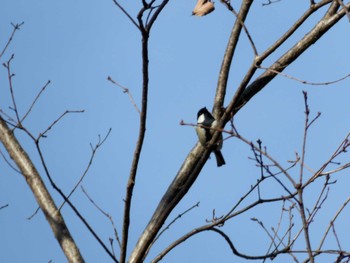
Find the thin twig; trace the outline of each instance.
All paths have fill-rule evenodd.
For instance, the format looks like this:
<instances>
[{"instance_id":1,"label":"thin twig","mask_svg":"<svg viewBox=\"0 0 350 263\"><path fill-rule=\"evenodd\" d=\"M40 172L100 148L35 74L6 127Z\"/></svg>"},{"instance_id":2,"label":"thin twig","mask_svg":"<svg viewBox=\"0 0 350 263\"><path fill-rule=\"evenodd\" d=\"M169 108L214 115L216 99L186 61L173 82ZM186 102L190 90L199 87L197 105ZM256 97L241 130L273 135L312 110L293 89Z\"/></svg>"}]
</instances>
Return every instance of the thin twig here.
<instances>
[{"instance_id":1,"label":"thin twig","mask_svg":"<svg viewBox=\"0 0 350 263\"><path fill-rule=\"evenodd\" d=\"M160 237L164 232L168 230L171 226L172 225L179 219L184 215L196 207L199 207L199 203L201 202L197 202L197 203L183 212L181 213L176 217L161 231L159 233L152 242L150 246L151 247Z\"/></svg>"},{"instance_id":2,"label":"thin twig","mask_svg":"<svg viewBox=\"0 0 350 263\"><path fill-rule=\"evenodd\" d=\"M239 139L243 142L251 146L253 152L255 157L255 159L258 164L263 166L266 172L272 176L285 190L289 195L293 195L292 194L291 192L287 187L280 179L275 176L275 174L270 171L269 166L264 165L264 163L259 163L259 160L257 152L261 153L263 155L271 161L274 165L276 167L282 172L294 187L296 186L296 182L295 181L292 177L287 171L287 170L282 167L280 163L275 160L272 156L268 154L266 150L258 149L260 148L256 146L251 142L241 136L242 135L237 134L235 137Z\"/></svg>"},{"instance_id":3,"label":"thin twig","mask_svg":"<svg viewBox=\"0 0 350 263\"><path fill-rule=\"evenodd\" d=\"M302 145L302 151L300 163L299 185L297 188L298 194L298 203L300 211L301 220L302 220L305 239L306 247L308 252L310 263L314 263L314 258L312 252L309 229L309 224L307 220L305 212L305 208L303 198L303 188L301 188L301 187L303 183L304 167L304 163L306 152L306 144L308 132L309 124L309 118L310 110L308 105L307 96L307 92L303 91L305 108L305 120L304 133Z\"/></svg>"},{"instance_id":4,"label":"thin twig","mask_svg":"<svg viewBox=\"0 0 350 263\"><path fill-rule=\"evenodd\" d=\"M46 137L46 133L53 128L53 126L57 124L65 115L73 113L82 113L86 110L67 110L62 114L54 121L53 122L53 123L48 126L44 132L40 133L36 139L36 141L38 141L42 138L44 138Z\"/></svg>"},{"instance_id":5,"label":"thin twig","mask_svg":"<svg viewBox=\"0 0 350 263\"><path fill-rule=\"evenodd\" d=\"M277 74L287 78L301 83L307 85L319 86L324 85L329 85L337 83L344 80L349 77L350 77L350 74L348 74L338 79L332 81L320 82L312 82L300 79L282 72L269 68L261 66L259 66L259 68L267 71L270 71Z\"/></svg>"},{"instance_id":6,"label":"thin twig","mask_svg":"<svg viewBox=\"0 0 350 263\"><path fill-rule=\"evenodd\" d=\"M187 234L179 239L168 247L168 248L161 253L154 259L150 262L154 263L159 262L168 252L174 248L175 243L179 244L185 241L192 236L196 234L198 234L205 231L213 231L220 234L223 237L230 247L233 254L242 258L247 259L255 260L267 258L273 258L280 254L290 253L290 248L288 247L278 251L265 255L252 256L245 254L242 253L237 250L228 236L222 231L217 228L213 227L206 227L204 228L197 228Z\"/></svg>"},{"instance_id":7,"label":"thin twig","mask_svg":"<svg viewBox=\"0 0 350 263\"><path fill-rule=\"evenodd\" d=\"M108 218L111 223L111 224L113 228L115 237L118 243L119 247L121 247L121 244L117 230L117 227L116 229L114 221L111 215L106 212L101 208L96 203L90 196L86 191L82 185L81 188L83 192L89 200L102 214ZM112 247L113 249L113 246Z\"/></svg>"},{"instance_id":8,"label":"thin twig","mask_svg":"<svg viewBox=\"0 0 350 263\"><path fill-rule=\"evenodd\" d=\"M9 46L17 30L20 30L20 27L25 23L23 22L21 23L13 24L12 22L11 25L13 26L13 30L4 48L0 54L0 60L1 58L2 57Z\"/></svg>"},{"instance_id":9,"label":"thin twig","mask_svg":"<svg viewBox=\"0 0 350 263\"><path fill-rule=\"evenodd\" d=\"M25 219L30 220L40 211L40 209L39 205L34 212L32 213L34 214L32 214Z\"/></svg>"},{"instance_id":10,"label":"thin twig","mask_svg":"<svg viewBox=\"0 0 350 263\"><path fill-rule=\"evenodd\" d=\"M128 95L131 102L138 113L141 114L140 110L137 105L129 89L121 85L115 81L109 76L108 76L107 80L111 82L121 88L125 94L126 93Z\"/></svg>"},{"instance_id":11,"label":"thin twig","mask_svg":"<svg viewBox=\"0 0 350 263\"><path fill-rule=\"evenodd\" d=\"M52 178L45 161L44 156L41 150L40 144L40 140L36 140L35 143L39 156L40 159L46 175L49 180L51 185L58 193L74 212L77 216L87 228L92 235L114 262L119 263L119 262L112 253L103 242L84 217L67 197L63 192L56 184Z\"/></svg>"},{"instance_id":12,"label":"thin twig","mask_svg":"<svg viewBox=\"0 0 350 263\"><path fill-rule=\"evenodd\" d=\"M338 217L345 208L346 208L350 201L350 195L347 199L339 209L334 216L331 221L322 239L318 248L318 250L321 250L322 247L329 232L332 226Z\"/></svg>"},{"instance_id":13,"label":"thin twig","mask_svg":"<svg viewBox=\"0 0 350 263\"><path fill-rule=\"evenodd\" d=\"M305 91L303 91L304 100L305 110L305 121L303 139L302 146L302 150L300 162L300 166L299 183L300 187L302 184L303 175L304 171L304 163L306 151L306 145L307 135L309 124L309 116L310 112L307 99L307 92Z\"/></svg>"},{"instance_id":14,"label":"thin twig","mask_svg":"<svg viewBox=\"0 0 350 263\"><path fill-rule=\"evenodd\" d=\"M16 172L20 174L22 173L13 165L12 164L6 157L2 151L1 150L0 148L0 154L3 158L6 163Z\"/></svg>"},{"instance_id":15,"label":"thin twig","mask_svg":"<svg viewBox=\"0 0 350 263\"><path fill-rule=\"evenodd\" d=\"M280 215L277 226L277 228L272 228L273 233L274 233L273 237L271 241L271 243L267 251L268 254L273 246L274 244L275 246L275 251L278 247L275 243L275 239L278 238L280 242L279 244L283 244L283 238L281 239L279 239L278 233L280 229L283 218L283 217L285 210L285 201L283 201ZM264 261L265 263L265 260Z\"/></svg>"},{"instance_id":16,"label":"thin twig","mask_svg":"<svg viewBox=\"0 0 350 263\"><path fill-rule=\"evenodd\" d=\"M274 245L275 247L274 251L277 250L278 247L276 243L275 242L276 235L271 235L271 234L265 226L262 221L254 217L255 218L251 218L251 220L258 223L265 232L271 241L271 246ZM270 251L270 248L269 249Z\"/></svg>"},{"instance_id":17,"label":"thin twig","mask_svg":"<svg viewBox=\"0 0 350 263\"><path fill-rule=\"evenodd\" d=\"M12 117L1 109L0 110L0 117L2 113L2 115L4 115L7 119L6 121L5 119L3 120L7 122L6 123L13 127L15 127L16 126L15 121Z\"/></svg>"},{"instance_id":18,"label":"thin twig","mask_svg":"<svg viewBox=\"0 0 350 263\"><path fill-rule=\"evenodd\" d=\"M340 171L341 171L350 167L350 163L347 163L335 169L328 171L323 172L319 174L320 176L334 174L332 173L336 173Z\"/></svg>"},{"instance_id":19,"label":"thin twig","mask_svg":"<svg viewBox=\"0 0 350 263\"><path fill-rule=\"evenodd\" d=\"M251 45L255 56L258 56L258 52L255 44L244 22L244 21L241 20L238 14L235 10L230 3L230 1L225 0L221 0L221 4L222 2L228 9L230 11L236 16L236 18L241 24L244 30Z\"/></svg>"},{"instance_id":20,"label":"thin twig","mask_svg":"<svg viewBox=\"0 0 350 263\"><path fill-rule=\"evenodd\" d=\"M16 103L15 97L14 94L12 79L12 78L16 75L11 72L11 62L14 58L14 54L13 53L9 60L5 63L3 65L7 70L7 74L9 85L11 96L12 101L13 105L12 110L14 110L16 117L17 121L17 125L21 126L18 110Z\"/></svg>"},{"instance_id":21,"label":"thin twig","mask_svg":"<svg viewBox=\"0 0 350 263\"><path fill-rule=\"evenodd\" d=\"M27 111L24 115L21 120L21 124L24 121L31 111L34 106L41 95L45 90L46 88L51 82L49 79L43 87L42 87L40 91L37 95L33 101L31 105Z\"/></svg>"},{"instance_id":22,"label":"thin twig","mask_svg":"<svg viewBox=\"0 0 350 263\"><path fill-rule=\"evenodd\" d=\"M129 18L132 23L133 24L139 29L140 29L139 25L137 23L131 16L118 2L119 1L114 0L113 1L122 12Z\"/></svg>"},{"instance_id":23,"label":"thin twig","mask_svg":"<svg viewBox=\"0 0 350 263\"><path fill-rule=\"evenodd\" d=\"M330 177L328 175L327 177L323 187L315 204L313 208L310 213L309 218L307 219L309 226L314 219L318 211L319 211L326 200L328 198L329 188L328 186L330 185L329 181Z\"/></svg>"},{"instance_id":24,"label":"thin twig","mask_svg":"<svg viewBox=\"0 0 350 263\"><path fill-rule=\"evenodd\" d=\"M160 232L156 237L152 243L154 243L164 232L170 228L172 224L173 224L184 215L189 212L193 209L197 207L199 207L200 202L197 202L197 203L183 212L181 213L176 217L161 231Z\"/></svg>"},{"instance_id":25,"label":"thin twig","mask_svg":"<svg viewBox=\"0 0 350 263\"><path fill-rule=\"evenodd\" d=\"M338 247L339 251L340 251L342 250L340 242L337 234L335 228L334 223L331 223L333 234L336 240Z\"/></svg>"},{"instance_id":26,"label":"thin twig","mask_svg":"<svg viewBox=\"0 0 350 263\"><path fill-rule=\"evenodd\" d=\"M350 143L349 139L350 135L350 131L345 138L340 144L333 154L331 156L322 166L307 182L303 184L303 188L304 188L311 183L317 178L323 175L328 175L324 171L327 167L336 157L342 153L346 152L347 148L350 147ZM344 169L348 167L347 165Z\"/></svg>"},{"instance_id":27,"label":"thin twig","mask_svg":"<svg viewBox=\"0 0 350 263\"><path fill-rule=\"evenodd\" d=\"M90 158L90 159L86 168L82 175L76 184L67 196L67 199L69 199L83 180L88 172L92 164L98 149L100 148L107 139L111 132L111 128L110 128L105 137L101 140L101 136L99 134L98 138L99 137L98 141L94 147L90 144L92 152ZM59 208L60 211L64 205L66 202L67 201L63 201L63 202Z\"/></svg>"},{"instance_id":28,"label":"thin twig","mask_svg":"<svg viewBox=\"0 0 350 263\"><path fill-rule=\"evenodd\" d=\"M257 61L257 65L259 65L268 57L274 52L284 43L296 32L298 28L302 26L308 19L312 14L325 5L333 1L331 0L324 0L312 6L310 6L310 7L284 34L273 44L259 57Z\"/></svg>"},{"instance_id":29,"label":"thin twig","mask_svg":"<svg viewBox=\"0 0 350 263\"><path fill-rule=\"evenodd\" d=\"M5 208L9 206L9 204L5 204L5 205L0 206L0 210Z\"/></svg>"}]
</instances>

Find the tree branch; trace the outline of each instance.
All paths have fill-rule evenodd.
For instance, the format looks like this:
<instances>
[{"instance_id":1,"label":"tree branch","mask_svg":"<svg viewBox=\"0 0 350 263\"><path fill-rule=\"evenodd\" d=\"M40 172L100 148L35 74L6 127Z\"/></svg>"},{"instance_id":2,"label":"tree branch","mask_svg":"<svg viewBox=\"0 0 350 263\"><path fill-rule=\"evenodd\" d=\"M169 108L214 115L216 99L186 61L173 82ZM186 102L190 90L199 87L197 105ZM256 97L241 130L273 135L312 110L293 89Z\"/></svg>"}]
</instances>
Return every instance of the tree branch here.
<instances>
[{"instance_id":1,"label":"tree branch","mask_svg":"<svg viewBox=\"0 0 350 263\"><path fill-rule=\"evenodd\" d=\"M21 146L13 134L13 132L9 129L4 120L0 116L0 139L6 149L18 167L25 178L40 207L49 223L54 234L69 262L84 262L79 250L74 241L68 229L60 212L57 208L53 200L34 165L27 154Z\"/></svg>"},{"instance_id":2,"label":"tree branch","mask_svg":"<svg viewBox=\"0 0 350 263\"><path fill-rule=\"evenodd\" d=\"M1 52L0 55L0 60L1 58L4 54L12 41L15 34L17 30L20 30L20 27L25 23L23 22L18 24L15 24L11 23L12 27L13 25L13 30L5 46Z\"/></svg>"},{"instance_id":3,"label":"tree branch","mask_svg":"<svg viewBox=\"0 0 350 263\"><path fill-rule=\"evenodd\" d=\"M220 70L216 92L214 101L213 114L216 119L220 118L222 109L224 102L229 74L230 69L232 62L233 57L239 40L244 23L250 9L253 0L244 0L242 2L240 10L237 16L236 21L231 32L231 35L229 39Z\"/></svg>"},{"instance_id":4,"label":"tree branch","mask_svg":"<svg viewBox=\"0 0 350 263\"><path fill-rule=\"evenodd\" d=\"M119 1L113 0L112 0L119 9L129 18L132 23L133 24L139 29L140 29L138 24L137 23L131 16L118 2Z\"/></svg>"},{"instance_id":5,"label":"tree branch","mask_svg":"<svg viewBox=\"0 0 350 263\"><path fill-rule=\"evenodd\" d=\"M234 97L231 101L227 107L222 119L226 122L234 115L238 112L240 108L244 105L253 97L259 92L277 75L274 71L281 72L289 65L293 62L304 52L313 44L319 39L346 14L343 8L338 13L336 12L339 7L338 3L332 2L332 3L325 15L319 21L313 29L308 33L290 49L276 61L271 66L272 71L267 71L262 74L255 79L245 90L244 87L241 96L237 99ZM350 7L350 2L347 6ZM249 76L253 75L250 72ZM254 71L252 68L251 70L253 73ZM246 79L249 80L250 78Z\"/></svg>"},{"instance_id":6,"label":"tree branch","mask_svg":"<svg viewBox=\"0 0 350 263\"><path fill-rule=\"evenodd\" d=\"M128 240L130 220L130 213L132 198L133 191L136 179L137 171L141 153L146 130L147 111L148 99L149 77L149 57L148 48L149 34L153 24L164 7L165 7L169 0L164 0L160 6L157 9L150 19L148 24L144 25L142 19L143 13L150 9L154 1L149 4L144 3L144 7L140 11L137 18L138 19L139 27L142 37L142 74L143 78L142 82L142 95L140 119L139 130L139 134L134 153L134 157L132 163L126 189L126 195L125 199L123 223L122 234L122 242L121 249L120 262L123 263L126 261L126 257ZM137 253L138 257L143 257L143 253L148 249L146 247L145 250ZM131 258L128 262L133 262Z\"/></svg>"}]
</instances>

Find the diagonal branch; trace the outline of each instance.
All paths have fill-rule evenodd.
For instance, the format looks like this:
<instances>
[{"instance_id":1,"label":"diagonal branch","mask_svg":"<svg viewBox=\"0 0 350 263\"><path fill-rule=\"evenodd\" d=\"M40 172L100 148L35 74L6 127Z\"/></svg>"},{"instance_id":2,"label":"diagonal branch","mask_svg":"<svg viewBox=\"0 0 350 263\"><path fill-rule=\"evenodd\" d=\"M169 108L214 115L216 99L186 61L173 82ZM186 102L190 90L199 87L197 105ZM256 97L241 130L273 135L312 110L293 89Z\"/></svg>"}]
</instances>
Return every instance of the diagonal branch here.
<instances>
[{"instance_id":1,"label":"diagonal branch","mask_svg":"<svg viewBox=\"0 0 350 263\"><path fill-rule=\"evenodd\" d=\"M250 9L253 0L247 0L243 1L235 23L231 32L231 35L229 39L220 70L217 87L214 104L213 111L214 117L218 118L221 114L221 109L223 106L226 92L229 73L232 62L233 57L238 43L244 23Z\"/></svg>"},{"instance_id":2,"label":"diagonal branch","mask_svg":"<svg viewBox=\"0 0 350 263\"><path fill-rule=\"evenodd\" d=\"M22 118L20 122L23 123L24 119L25 120L32 110L34 106L40 97L43 92L44 92L46 88L51 82L49 79L43 87L42 87L40 91L37 95L33 101L31 105L27 111Z\"/></svg>"},{"instance_id":3,"label":"diagonal branch","mask_svg":"<svg viewBox=\"0 0 350 263\"><path fill-rule=\"evenodd\" d=\"M17 30L20 30L20 28L24 23L23 21L22 23L16 24L11 23L13 27L13 30L8 40L0 54L0 60L1 58L4 54L12 41L15 34Z\"/></svg>"},{"instance_id":4,"label":"diagonal branch","mask_svg":"<svg viewBox=\"0 0 350 263\"><path fill-rule=\"evenodd\" d=\"M107 79L107 80L111 82L122 89L124 93L126 93L128 95L131 102L138 113L141 114L141 113L131 93L129 89L123 86L117 82L113 80L109 75Z\"/></svg>"},{"instance_id":5,"label":"diagonal branch","mask_svg":"<svg viewBox=\"0 0 350 263\"><path fill-rule=\"evenodd\" d=\"M25 178L40 207L44 213L46 218L50 225L55 236L67 258L69 262L84 262L79 250L74 241L68 229L60 212L57 208L53 200L39 174L28 155L21 146L10 129L9 129L4 120L0 116L0 140L18 167Z\"/></svg>"},{"instance_id":6,"label":"diagonal branch","mask_svg":"<svg viewBox=\"0 0 350 263\"><path fill-rule=\"evenodd\" d=\"M314 13L319 9L325 5L333 1L331 0L324 0L316 4L310 6L310 7L294 24L290 29L286 31L287 32L272 45L262 54L261 54L259 58L257 58L256 64L260 65L262 61L279 48L285 41L289 39L300 26L303 25L306 20Z\"/></svg>"},{"instance_id":7,"label":"diagonal branch","mask_svg":"<svg viewBox=\"0 0 350 263\"><path fill-rule=\"evenodd\" d=\"M138 24L137 23L131 16L118 2L119 1L114 0L113 1L118 8L124 13L137 28L140 29Z\"/></svg>"},{"instance_id":8,"label":"diagonal branch","mask_svg":"<svg viewBox=\"0 0 350 263\"><path fill-rule=\"evenodd\" d=\"M119 263L119 262L115 257L112 252L108 249L101 239L96 233L83 216L63 192L56 184L53 179L46 164L40 145L40 140L36 140L35 143L39 156L46 175L49 180L51 185L58 193L73 211L76 215L87 228L89 231L105 251L111 258L114 262Z\"/></svg>"},{"instance_id":9,"label":"diagonal branch","mask_svg":"<svg viewBox=\"0 0 350 263\"><path fill-rule=\"evenodd\" d=\"M77 182L73 188L67 196L67 199L69 199L83 180L87 174L91 167L97 152L100 147L102 146L109 136L111 132L111 127L103 139L102 140L100 135L99 134L99 139L95 146L92 146L92 144L90 144L92 152L87 166L84 171L80 178ZM59 209L60 211L65 204L67 202L64 200L62 204L60 205Z\"/></svg>"},{"instance_id":10,"label":"diagonal branch","mask_svg":"<svg viewBox=\"0 0 350 263\"><path fill-rule=\"evenodd\" d=\"M319 39L342 18L345 14L344 8L338 12L339 5L335 2L333 2L326 13L323 18L321 18L314 28L308 33L298 42L290 49L276 61L271 65L270 70L265 72L256 78L247 88L243 90L242 94L236 100L235 96L231 101L226 110L222 118L226 123L230 118L230 117L237 113L241 107L245 104L260 91L277 75L276 71L281 73L286 67L292 63L312 45ZM350 3L346 6L350 7Z\"/></svg>"},{"instance_id":11,"label":"diagonal branch","mask_svg":"<svg viewBox=\"0 0 350 263\"><path fill-rule=\"evenodd\" d=\"M188 191L198 176L210 154L210 150L206 149L198 143L187 156L173 181L163 196L147 226L138 241L129 259L130 263L142 262L147 255L148 249L170 213ZM314 43L344 16L344 11L337 12L339 6L333 2L326 14L312 30L293 47L274 63L270 68L279 72L281 72ZM277 74L269 71L257 77L255 81L248 86L257 68L255 61L243 80L235 95L229 104L221 118L218 121L218 128L222 128L243 105L247 102L269 83ZM236 22L233 31L236 30L235 34L232 32L220 73L214 104L214 116L220 116L221 109L224 102L229 71L235 49L242 27L241 23ZM245 0L242 4L239 14L248 13L252 0ZM220 132L215 132L210 143L214 142L218 139ZM259 200L246 208L249 209L263 200ZM142 12L140 12L138 17L141 24L142 22ZM322 1L323 6L331 1ZM244 22L244 16L240 21Z\"/></svg>"}]
</instances>

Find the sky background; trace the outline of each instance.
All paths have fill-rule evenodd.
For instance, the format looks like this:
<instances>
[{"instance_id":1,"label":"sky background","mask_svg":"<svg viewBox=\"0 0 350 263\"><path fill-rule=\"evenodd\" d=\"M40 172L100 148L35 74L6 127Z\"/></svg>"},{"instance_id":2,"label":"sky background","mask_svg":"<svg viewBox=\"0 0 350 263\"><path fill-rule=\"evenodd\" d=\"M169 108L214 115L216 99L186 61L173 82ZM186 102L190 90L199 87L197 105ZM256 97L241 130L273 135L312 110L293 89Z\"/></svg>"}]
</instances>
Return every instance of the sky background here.
<instances>
[{"instance_id":1,"label":"sky background","mask_svg":"<svg viewBox=\"0 0 350 263\"><path fill-rule=\"evenodd\" d=\"M121 230L124 192L138 132L138 114L120 88L107 81L108 75L130 90L136 102L140 107L141 85L141 66L140 33L111 0L97 1L77 1L0 0L0 51L3 47L12 31L11 23L24 23L1 60L1 65L14 55L11 67L14 74L13 85L19 113L23 116L37 94L49 79L50 84L24 123L33 134L41 133L66 110L85 110L84 114L67 114L42 140L42 149L51 174L57 184L65 193L69 193L84 172L91 155L90 143L94 145L112 129L110 136L97 153L93 163L82 184L97 204L112 216L120 234ZM147 131L134 193L131 218L129 253L146 225L159 201L197 140L193 127L178 125L181 120L194 123L198 109L205 106L211 109L222 58L234 20L233 16L217 0L215 12L203 18L190 16L196 1L178 0L170 2L158 18L151 32L149 49L150 63L149 109L147 123ZM312 86L282 77L276 77L266 88L252 99L235 117L235 125L241 135L251 141L262 140L271 154L284 166L300 152L303 138L304 112L303 90L308 92L311 116L323 113L310 130L307 146L306 165L316 171L331 155L350 130L349 117L350 78L329 86ZM260 176L260 171L248 157L253 157L250 148L236 139L225 140L223 152L227 165L217 169L214 157L208 160L195 184L169 217L167 224L180 213L199 202L199 206L181 218L159 240L149 254L148 262L173 241L194 228L205 224L215 208L217 216L225 214L250 188ZM0 164L0 206L8 204L7 208L0 210L0 249L2 262L60 262L66 261L42 213L38 213L32 220L26 220L38 207L23 177L15 172L1 159ZM348 48L350 44L349 21L345 18L284 71L289 75L312 82L332 81L350 73ZM255 0L246 24L260 54L280 37L308 7L309 0L284 0L269 6L261 6L266 0ZM276 227L281 209L280 205L263 205L226 223L224 229L241 253L260 255L267 252L269 238L260 226L249 218L256 217L263 221L267 228ZM223 239L212 233L202 233L182 244L164 258L163 262L247 262L234 256ZM316 219L317 228L310 228L316 245L332 217L349 195L349 177L346 171L334 176L338 183L331 186L327 201ZM112 262L88 231L66 205L61 212L86 262ZM70 198L106 244L113 235L113 229L107 218L93 206L79 188ZM238 46L229 81L226 104L230 99L254 58L251 47L243 33ZM18 138L37 166L57 204L63 201L49 184L41 166L33 142L21 132L16 132ZM262 65L268 66L310 30L327 9L315 15L273 56ZM11 100L6 69L0 67L0 109L13 116ZM349 250L349 228L345 224L350 217L349 211L345 210L336 226L344 250ZM261 188L262 197L278 196L286 193L272 181ZM307 204L310 209L323 184L322 179L306 192ZM119 1L134 18L140 7L140 1ZM274 262L291 262L290 256L279 256ZM349 162L349 154L345 153L338 161L344 163ZM330 248L336 248L332 235L327 242ZM316 262L329 262L330 258L324 257ZM297 179L299 167L291 172ZM238 1L232 1L233 6L238 10ZM257 199L255 194L245 204Z\"/></svg>"}]
</instances>

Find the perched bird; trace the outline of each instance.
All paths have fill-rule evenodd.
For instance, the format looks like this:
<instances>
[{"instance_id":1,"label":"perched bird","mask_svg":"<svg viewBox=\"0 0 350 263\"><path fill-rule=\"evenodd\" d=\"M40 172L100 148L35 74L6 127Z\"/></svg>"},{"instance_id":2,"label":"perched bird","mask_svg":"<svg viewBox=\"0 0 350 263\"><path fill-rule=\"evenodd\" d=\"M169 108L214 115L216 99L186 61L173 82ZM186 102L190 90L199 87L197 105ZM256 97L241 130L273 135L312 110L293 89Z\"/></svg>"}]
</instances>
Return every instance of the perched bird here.
<instances>
[{"instance_id":1,"label":"perched bird","mask_svg":"<svg viewBox=\"0 0 350 263\"><path fill-rule=\"evenodd\" d=\"M192 15L199 16L204 16L210 13L215 10L214 3L210 1L212 0L198 0L197 3L192 12Z\"/></svg>"},{"instance_id":2,"label":"perched bird","mask_svg":"<svg viewBox=\"0 0 350 263\"><path fill-rule=\"evenodd\" d=\"M215 118L212 115L205 107L201 109L200 109L197 114L197 125L196 130L199 140L202 145L206 147L208 142L210 141L214 132L215 131L209 128L215 126L216 122ZM221 138L217 145L214 147L213 151L215 155L217 163L218 168L219 167L225 164L225 161L221 152L222 144L222 136L221 134Z\"/></svg>"}]
</instances>

